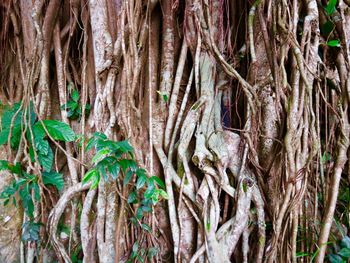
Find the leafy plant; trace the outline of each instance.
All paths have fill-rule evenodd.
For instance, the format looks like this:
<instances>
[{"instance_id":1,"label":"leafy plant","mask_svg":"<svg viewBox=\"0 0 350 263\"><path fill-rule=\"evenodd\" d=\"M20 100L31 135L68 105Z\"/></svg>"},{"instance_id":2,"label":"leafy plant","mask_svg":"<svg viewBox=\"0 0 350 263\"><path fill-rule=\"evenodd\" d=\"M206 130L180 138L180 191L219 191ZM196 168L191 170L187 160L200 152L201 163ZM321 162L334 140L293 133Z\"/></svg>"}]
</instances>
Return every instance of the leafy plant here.
<instances>
[{"instance_id":1,"label":"leafy plant","mask_svg":"<svg viewBox=\"0 0 350 263\"><path fill-rule=\"evenodd\" d=\"M349 261L350 259L350 238L349 236L345 236L339 243L339 246L337 245L333 247L333 253L328 254L328 260L332 263L345 263Z\"/></svg>"},{"instance_id":2,"label":"leafy plant","mask_svg":"<svg viewBox=\"0 0 350 263\"><path fill-rule=\"evenodd\" d=\"M82 116L82 106L83 105L79 104L80 97L79 93L74 87L72 83L68 85L68 86L71 91L71 99L67 101L67 103L61 106L61 109L63 109L67 111L67 116L68 118L73 120L78 119L80 120ZM87 104L85 106L85 115L88 116L90 112L91 108L91 105Z\"/></svg>"},{"instance_id":3,"label":"leafy plant","mask_svg":"<svg viewBox=\"0 0 350 263\"><path fill-rule=\"evenodd\" d=\"M53 152L50 146L48 138L59 141L72 141L76 138L75 134L67 124L54 120L38 120L34 111L34 107L32 102L26 109L21 103L17 103L12 106L5 106L1 120L0 145L7 144L9 141L11 149L17 149L22 139L26 140L28 148L24 149L28 151L32 162L36 162L36 157L43 170L40 175L27 173L20 163L12 163L7 160L0 160L0 170L6 170L16 175L15 179L0 193L0 199L4 199L4 205L6 205L12 200L13 204L17 205L16 196L20 200L25 212L29 218L29 221L25 222L23 226L23 233L22 237L23 241L39 241L40 223L33 222L34 218L34 203L40 201L40 188L39 184L55 186L60 191L64 185L63 175L52 170L53 160Z\"/></svg>"},{"instance_id":4,"label":"leafy plant","mask_svg":"<svg viewBox=\"0 0 350 263\"><path fill-rule=\"evenodd\" d=\"M152 212L152 207L162 199L168 199L164 183L158 176L153 176L149 177L144 169L138 167L133 155L134 150L127 140L121 141L115 141L109 140L105 134L101 133L95 133L88 141L86 147L86 152L94 148L96 152L92 159L92 167L85 175L83 179L83 183L92 182L91 189L97 188L102 176L105 181L112 179L116 180L119 176L124 175L123 182L124 185L130 185L130 192L127 198L128 204L138 204L138 205L133 217L129 219L134 225L139 226L145 231L151 232L151 227L141 221L145 213ZM139 250L137 241L135 241L130 258L134 261L137 260L144 262L144 257L148 256L143 248ZM154 250L153 252L147 254L155 254ZM132 181L136 183L131 184Z\"/></svg>"}]
</instances>

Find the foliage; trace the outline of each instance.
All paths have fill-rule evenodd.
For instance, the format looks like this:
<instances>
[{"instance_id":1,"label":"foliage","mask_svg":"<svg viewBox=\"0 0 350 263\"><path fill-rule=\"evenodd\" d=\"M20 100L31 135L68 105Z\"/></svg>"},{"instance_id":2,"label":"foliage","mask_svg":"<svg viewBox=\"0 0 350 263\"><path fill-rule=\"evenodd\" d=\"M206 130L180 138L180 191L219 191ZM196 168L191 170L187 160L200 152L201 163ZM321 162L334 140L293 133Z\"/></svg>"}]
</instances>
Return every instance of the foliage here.
<instances>
[{"instance_id":1,"label":"foliage","mask_svg":"<svg viewBox=\"0 0 350 263\"><path fill-rule=\"evenodd\" d=\"M105 134L101 133L95 133L88 141L86 147L87 151L94 148L96 152L92 159L92 167L85 175L83 179L83 183L92 182L91 189L95 189L98 185L102 176L105 181L116 180L122 174L124 175L123 182L124 186L130 185L131 190L127 198L128 204L138 204L136 211L134 212L135 216L130 219L133 224L138 225L147 232L151 232L151 228L146 224L140 222L143 217L144 213L148 213L152 211L152 206L158 203L160 199L167 199L168 195L164 189L165 187L164 182L157 176L148 177L146 171L138 166L133 155L134 150L127 140L119 141L115 141L109 140ZM138 243L135 242L132 250L131 259L143 262L143 257L147 255L144 249L138 250Z\"/></svg>"},{"instance_id":2,"label":"foliage","mask_svg":"<svg viewBox=\"0 0 350 263\"><path fill-rule=\"evenodd\" d=\"M17 149L22 139L28 141L28 150L31 161L35 163L36 157L43 170L40 174L31 174L26 172L21 163L12 163L7 160L0 160L0 170L7 170L16 176L9 185L4 188L0 195L0 199L4 199L4 205L6 205L12 200L13 204L17 205L16 196L18 195L25 212L30 220L23 224L23 230L22 241L38 241L39 237L40 223L34 223L34 202L41 200L40 184L54 186L57 190L61 191L64 185L63 175L52 170L53 160L53 152L47 137L59 141L73 141L75 138L75 134L67 124L54 120L38 120L34 111L32 102L27 109L20 103L16 103L12 107L6 106L1 121L0 145L6 144L9 140L11 149Z\"/></svg>"},{"instance_id":3,"label":"foliage","mask_svg":"<svg viewBox=\"0 0 350 263\"><path fill-rule=\"evenodd\" d=\"M339 243L339 246L338 244L333 247L333 253L328 254L328 260L332 263L345 263L349 261L350 259L350 238L349 236L345 236Z\"/></svg>"},{"instance_id":4,"label":"foliage","mask_svg":"<svg viewBox=\"0 0 350 263\"><path fill-rule=\"evenodd\" d=\"M74 87L72 83L71 82L68 86L71 91L71 99L67 101L67 103L61 106L61 109L63 109L67 111L67 116L68 118L73 120L78 119L80 120L82 116L82 106L83 105L79 104L80 97L79 93ZM91 105L87 104L85 106L85 116L88 116L90 112L91 108Z\"/></svg>"}]
</instances>

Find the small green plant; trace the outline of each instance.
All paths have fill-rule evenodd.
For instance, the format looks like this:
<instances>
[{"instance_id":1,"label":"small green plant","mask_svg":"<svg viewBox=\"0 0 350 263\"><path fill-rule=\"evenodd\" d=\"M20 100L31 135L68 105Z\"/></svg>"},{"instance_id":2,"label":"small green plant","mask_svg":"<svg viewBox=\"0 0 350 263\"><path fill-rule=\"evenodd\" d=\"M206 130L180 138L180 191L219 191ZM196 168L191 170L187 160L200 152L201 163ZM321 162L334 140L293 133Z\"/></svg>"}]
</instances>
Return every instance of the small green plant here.
<instances>
[{"instance_id":1,"label":"small green plant","mask_svg":"<svg viewBox=\"0 0 350 263\"><path fill-rule=\"evenodd\" d=\"M152 207L162 199L168 199L164 183L158 176L153 176L149 177L144 169L138 167L133 155L134 150L127 140L121 141L115 141L109 140L105 134L101 133L96 133L87 141L86 150L88 151L94 148L96 152L92 160L92 167L85 175L83 179L83 183L91 182L91 189L97 188L102 176L104 180L116 180L118 177L123 176L123 185L129 185L130 191L126 201L130 204L138 204L133 216L129 219L134 225L139 226L145 231L151 232L151 227L145 223L141 223L144 214L152 211ZM139 244L135 241L130 257L133 261L138 260L143 263L145 257L155 253L153 250L146 253L144 248L139 249Z\"/></svg>"},{"instance_id":2,"label":"small green plant","mask_svg":"<svg viewBox=\"0 0 350 263\"><path fill-rule=\"evenodd\" d=\"M67 101L67 103L61 106L61 109L63 109L67 111L67 117L72 120L81 119L82 115L82 105L79 103L80 97L79 93L74 87L72 83L68 85L68 87L71 91L71 96L70 100ZM90 112L91 108L92 107L88 104L86 104L85 107L85 116L88 116Z\"/></svg>"}]
</instances>

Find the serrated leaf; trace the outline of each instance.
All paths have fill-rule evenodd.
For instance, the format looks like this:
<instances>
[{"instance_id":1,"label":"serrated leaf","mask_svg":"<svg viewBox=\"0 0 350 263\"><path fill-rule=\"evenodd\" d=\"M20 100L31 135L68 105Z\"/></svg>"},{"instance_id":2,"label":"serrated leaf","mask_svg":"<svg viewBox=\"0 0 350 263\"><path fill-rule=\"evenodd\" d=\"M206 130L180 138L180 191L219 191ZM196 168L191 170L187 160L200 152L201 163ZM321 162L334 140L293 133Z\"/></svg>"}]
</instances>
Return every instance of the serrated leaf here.
<instances>
[{"instance_id":1,"label":"serrated leaf","mask_svg":"<svg viewBox=\"0 0 350 263\"><path fill-rule=\"evenodd\" d=\"M51 171L52 172L43 172L42 175L42 179L44 184L47 185L51 185L55 186L60 192L62 190L64 186L64 182L63 175L60 173L55 172Z\"/></svg>"},{"instance_id":2,"label":"serrated leaf","mask_svg":"<svg viewBox=\"0 0 350 263\"><path fill-rule=\"evenodd\" d=\"M73 101L78 102L80 97L79 92L78 91L74 89L72 92L71 96L73 100Z\"/></svg>"},{"instance_id":3,"label":"serrated leaf","mask_svg":"<svg viewBox=\"0 0 350 263\"><path fill-rule=\"evenodd\" d=\"M61 141L70 142L75 140L75 134L68 124L55 120L43 120L42 123L38 122L34 125L34 129L36 129L42 133L44 131L45 133L45 131L42 125L46 127L48 134L55 140Z\"/></svg>"},{"instance_id":4,"label":"serrated leaf","mask_svg":"<svg viewBox=\"0 0 350 263\"><path fill-rule=\"evenodd\" d=\"M48 141L41 138L34 138L35 142L35 147L38 153L42 154L43 155L47 155L49 151L49 145Z\"/></svg>"},{"instance_id":5,"label":"serrated leaf","mask_svg":"<svg viewBox=\"0 0 350 263\"><path fill-rule=\"evenodd\" d=\"M341 45L340 44L340 40L338 39L334 39L336 40L331 40L327 42L327 45L331 47L340 47Z\"/></svg>"},{"instance_id":6,"label":"serrated leaf","mask_svg":"<svg viewBox=\"0 0 350 263\"><path fill-rule=\"evenodd\" d=\"M12 149L18 149L22 135L22 131L20 126L15 126L12 130L11 136L10 143Z\"/></svg>"}]
</instances>

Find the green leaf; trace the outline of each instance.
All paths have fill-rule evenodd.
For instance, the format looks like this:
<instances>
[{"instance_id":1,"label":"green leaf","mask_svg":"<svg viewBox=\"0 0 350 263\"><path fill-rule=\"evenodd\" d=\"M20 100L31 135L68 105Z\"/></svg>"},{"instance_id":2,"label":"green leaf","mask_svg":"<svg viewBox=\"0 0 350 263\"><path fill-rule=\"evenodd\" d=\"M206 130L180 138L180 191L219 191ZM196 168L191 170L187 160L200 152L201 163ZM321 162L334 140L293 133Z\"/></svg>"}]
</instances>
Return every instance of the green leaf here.
<instances>
[{"instance_id":1,"label":"green leaf","mask_svg":"<svg viewBox=\"0 0 350 263\"><path fill-rule=\"evenodd\" d=\"M141 207L138 207L136 213L136 218L139 220L141 220L143 216L143 211Z\"/></svg>"},{"instance_id":2,"label":"green leaf","mask_svg":"<svg viewBox=\"0 0 350 263\"><path fill-rule=\"evenodd\" d=\"M26 185L26 186L19 191L19 195L22 202L22 204L27 215L31 218L33 218L34 206L34 204L31 195L29 187L29 184Z\"/></svg>"},{"instance_id":3,"label":"green leaf","mask_svg":"<svg viewBox=\"0 0 350 263\"><path fill-rule=\"evenodd\" d=\"M92 178L92 183L90 189L96 189L100 181L100 173L97 172L96 174L97 175Z\"/></svg>"},{"instance_id":4,"label":"green leaf","mask_svg":"<svg viewBox=\"0 0 350 263\"><path fill-rule=\"evenodd\" d=\"M107 148L105 148L103 149L98 151L92 159L92 163L96 164L109 154L111 153L111 150Z\"/></svg>"},{"instance_id":5,"label":"green leaf","mask_svg":"<svg viewBox=\"0 0 350 263\"><path fill-rule=\"evenodd\" d=\"M169 197L167 193L163 190L162 189L158 189L160 196L164 198L165 199L169 199Z\"/></svg>"},{"instance_id":6,"label":"green leaf","mask_svg":"<svg viewBox=\"0 0 350 263\"><path fill-rule=\"evenodd\" d=\"M341 243L341 247L344 248L349 248L350 250L350 238L349 236L345 236L342 240Z\"/></svg>"},{"instance_id":7,"label":"green leaf","mask_svg":"<svg viewBox=\"0 0 350 263\"><path fill-rule=\"evenodd\" d=\"M154 247L152 247L148 249L147 257L150 259L157 255L158 253L158 248Z\"/></svg>"},{"instance_id":8,"label":"green leaf","mask_svg":"<svg viewBox=\"0 0 350 263\"><path fill-rule=\"evenodd\" d=\"M137 252L138 250L138 242L136 241L133 245L132 250L133 252Z\"/></svg>"},{"instance_id":9,"label":"green leaf","mask_svg":"<svg viewBox=\"0 0 350 263\"><path fill-rule=\"evenodd\" d=\"M349 259L350 257L350 249L348 248L343 248L338 252L338 256L339 255L347 259Z\"/></svg>"},{"instance_id":10,"label":"green leaf","mask_svg":"<svg viewBox=\"0 0 350 263\"><path fill-rule=\"evenodd\" d=\"M329 40L327 43L328 46L333 47L340 47L341 45L340 44L340 40L338 39L334 39L336 40Z\"/></svg>"},{"instance_id":11,"label":"green leaf","mask_svg":"<svg viewBox=\"0 0 350 263\"><path fill-rule=\"evenodd\" d=\"M129 183L134 173L134 172L130 170L129 169L126 173L125 177L123 181L123 184L126 185Z\"/></svg>"},{"instance_id":12,"label":"green leaf","mask_svg":"<svg viewBox=\"0 0 350 263\"><path fill-rule=\"evenodd\" d=\"M64 181L63 176L61 173L57 173L57 172L52 171L50 172L43 172L42 175L42 179L44 184L47 185L52 185L56 187L59 191L61 191L64 185Z\"/></svg>"},{"instance_id":13,"label":"green leaf","mask_svg":"<svg viewBox=\"0 0 350 263\"><path fill-rule=\"evenodd\" d=\"M96 169L90 169L85 175L82 180L83 184L84 184L91 180L91 178L95 177L97 174L98 173Z\"/></svg>"},{"instance_id":14,"label":"green leaf","mask_svg":"<svg viewBox=\"0 0 350 263\"><path fill-rule=\"evenodd\" d=\"M123 141L116 142L117 149L125 153L128 152L132 153L134 150L132 146L131 146L127 140L123 140Z\"/></svg>"},{"instance_id":15,"label":"green leaf","mask_svg":"<svg viewBox=\"0 0 350 263\"><path fill-rule=\"evenodd\" d=\"M136 191L134 191L130 193L127 200L128 203L137 203L137 195Z\"/></svg>"},{"instance_id":16,"label":"green leaf","mask_svg":"<svg viewBox=\"0 0 350 263\"><path fill-rule=\"evenodd\" d=\"M71 96L73 100L73 101L78 102L80 97L79 92L78 91L74 89L72 92Z\"/></svg>"},{"instance_id":17,"label":"green leaf","mask_svg":"<svg viewBox=\"0 0 350 263\"><path fill-rule=\"evenodd\" d=\"M10 133L9 129L5 129L7 128L3 129L0 133L0 145L3 145L7 143L8 141L9 131Z\"/></svg>"},{"instance_id":18,"label":"green leaf","mask_svg":"<svg viewBox=\"0 0 350 263\"><path fill-rule=\"evenodd\" d=\"M15 126L12 130L11 138L10 140L10 144L12 149L18 149L22 135L22 131L20 126Z\"/></svg>"},{"instance_id":19,"label":"green leaf","mask_svg":"<svg viewBox=\"0 0 350 263\"><path fill-rule=\"evenodd\" d=\"M9 171L15 174L20 175L22 174L22 169L21 164L17 162L15 165L9 163L8 168Z\"/></svg>"},{"instance_id":20,"label":"green leaf","mask_svg":"<svg viewBox=\"0 0 350 263\"><path fill-rule=\"evenodd\" d=\"M164 189L165 189L165 185L163 181L158 177L156 176L152 176L150 179L150 181L154 182L159 186Z\"/></svg>"},{"instance_id":21,"label":"green leaf","mask_svg":"<svg viewBox=\"0 0 350 263\"><path fill-rule=\"evenodd\" d=\"M43 120L41 124L41 122L37 122L34 126L41 134L45 131L42 125L43 124L46 128L48 132L49 135L55 140L61 141L70 142L75 140L75 134L68 124L55 120Z\"/></svg>"},{"instance_id":22,"label":"green leaf","mask_svg":"<svg viewBox=\"0 0 350 263\"><path fill-rule=\"evenodd\" d=\"M4 170L8 170L9 164L9 162L5 160L0 160L0 171Z\"/></svg>"},{"instance_id":23,"label":"green leaf","mask_svg":"<svg viewBox=\"0 0 350 263\"><path fill-rule=\"evenodd\" d=\"M330 263L342 263L343 261L341 257L341 256L334 254L329 254L328 257Z\"/></svg>"},{"instance_id":24,"label":"green leaf","mask_svg":"<svg viewBox=\"0 0 350 263\"><path fill-rule=\"evenodd\" d=\"M1 124L2 126L2 128L6 128L10 129L12 123L14 123L13 124L13 128L17 126L20 127L21 125L22 120L23 112L22 110L19 110L21 105L21 103L15 103L13 107L9 109L4 111ZM13 122L12 122L12 119L14 118Z\"/></svg>"},{"instance_id":25,"label":"green leaf","mask_svg":"<svg viewBox=\"0 0 350 263\"><path fill-rule=\"evenodd\" d=\"M31 221L28 221L24 223L22 227L23 231L22 236L22 241L26 242L33 241L35 242L40 240L40 229L42 225L41 223L35 223Z\"/></svg>"},{"instance_id":26,"label":"green leaf","mask_svg":"<svg viewBox=\"0 0 350 263\"><path fill-rule=\"evenodd\" d=\"M337 0L329 0L326 7L325 8L326 13L329 15L333 14L335 12L336 8Z\"/></svg>"},{"instance_id":27,"label":"green leaf","mask_svg":"<svg viewBox=\"0 0 350 263\"><path fill-rule=\"evenodd\" d=\"M142 175L138 177L136 184L136 189L139 189L143 187L147 181L147 177L146 175Z\"/></svg>"},{"instance_id":28,"label":"green leaf","mask_svg":"<svg viewBox=\"0 0 350 263\"><path fill-rule=\"evenodd\" d=\"M141 207L142 211L147 213L152 212L152 207L148 206L143 206Z\"/></svg>"},{"instance_id":29,"label":"green leaf","mask_svg":"<svg viewBox=\"0 0 350 263\"><path fill-rule=\"evenodd\" d=\"M309 253L303 252L297 252L296 255L297 258L309 256Z\"/></svg>"},{"instance_id":30,"label":"green leaf","mask_svg":"<svg viewBox=\"0 0 350 263\"><path fill-rule=\"evenodd\" d=\"M165 93L163 93L159 91L156 92L161 96L161 97L165 103L167 103L169 99L168 95Z\"/></svg>"},{"instance_id":31,"label":"green leaf","mask_svg":"<svg viewBox=\"0 0 350 263\"><path fill-rule=\"evenodd\" d=\"M130 169L135 172L137 169L137 165L135 161L131 159L123 159L119 160L119 163L124 173L127 169Z\"/></svg>"},{"instance_id":32,"label":"green leaf","mask_svg":"<svg viewBox=\"0 0 350 263\"><path fill-rule=\"evenodd\" d=\"M120 170L120 167L118 163L115 163L113 164L109 166L108 165L108 170L110 174L111 174L113 179L116 179L119 174Z\"/></svg>"},{"instance_id":33,"label":"green leaf","mask_svg":"<svg viewBox=\"0 0 350 263\"><path fill-rule=\"evenodd\" d=\"M43 139L39 137L40 138L34 138L35 142L35 147L38 153L42 154L43 155L47 155L49 152L49 147L50 149L48 141Z\"/></svg>"},{"instance_id":34,"label":"green leaf","mask_svg":"<svg viewBox=\"0 0 350 263\"><path fill-rule=\"evenodd\" d=\"M40 153L38 153L38 160L39 162L42 166L46 172L50 172L52 167L54 157L53 154L51 147L49 147L48 150L48 154L46 155L44 155Z\"/></svg>"},{"instance_id":35,"label":"green leaf","mask_svg":"<svg viewBox=\"0 0 350 263\"><path fill-rule=\"evenodd\" d=\"M40 199L40 191L39 187L37 183L34 183L33 182L32 187L34 191L34 195L35 201L39 201Z\"/></svg>"},{"instance_id":36,"label":"green leaf","mask_svg":"<svg viewBox=\"0 0 350 263\"><path fill-rule=\"evenodd\" d=\"M143 229L148 232L151 232L151 227L148 225L144 223L141 224L142 229Z\"/></svg>"}]
</instances>

